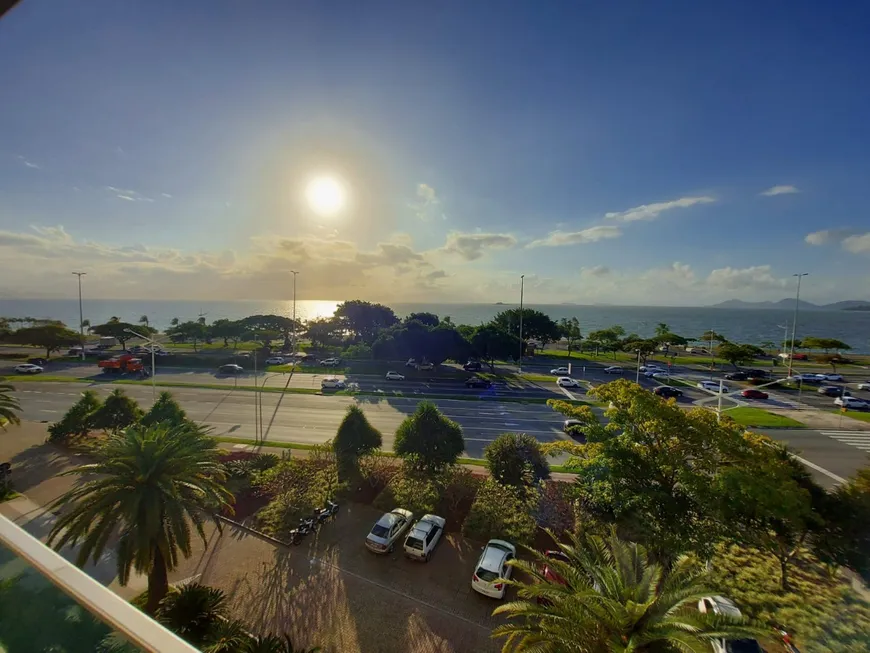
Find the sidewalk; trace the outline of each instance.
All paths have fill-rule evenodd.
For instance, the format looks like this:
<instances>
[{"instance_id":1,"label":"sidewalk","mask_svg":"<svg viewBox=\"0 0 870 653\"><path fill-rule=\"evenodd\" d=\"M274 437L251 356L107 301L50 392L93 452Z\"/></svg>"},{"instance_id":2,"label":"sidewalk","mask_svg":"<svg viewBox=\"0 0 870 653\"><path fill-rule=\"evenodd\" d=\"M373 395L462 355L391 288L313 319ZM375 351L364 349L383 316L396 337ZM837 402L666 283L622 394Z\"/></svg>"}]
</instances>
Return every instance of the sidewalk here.
<instances>
[{"instance_id":1,"label":"sidewalk","mask_svg":"<svg viewBox=\"0 0 870 653\"><path fill-rule=\"evenodd\" d=\"M766 407L765 411L791 418L803 423L807 428L817 430L829 430L870 431L870 422L864 422L839 413L827 412L813 408L801 409L789 409Z\"/></svg>"}]
</instances>

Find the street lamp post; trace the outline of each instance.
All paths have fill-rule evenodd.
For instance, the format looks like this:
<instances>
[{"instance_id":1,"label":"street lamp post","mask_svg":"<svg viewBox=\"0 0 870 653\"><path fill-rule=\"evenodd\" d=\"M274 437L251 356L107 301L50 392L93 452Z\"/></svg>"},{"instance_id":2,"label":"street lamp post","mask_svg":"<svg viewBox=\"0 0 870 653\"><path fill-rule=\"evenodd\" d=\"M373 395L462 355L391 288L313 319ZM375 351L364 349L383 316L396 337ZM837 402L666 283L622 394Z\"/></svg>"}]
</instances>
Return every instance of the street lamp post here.
<instances>
[{"instance_id":1,"label":"street lamp post","mask_svg":"<svg viewBox=\"0 0 870 653\"><path fill-rule=\"evenodd\" d=\"M293 329L292 356L294 360L294 364L295 366L296 348L296 332L297 328L296 317L296 280L299 272L294 270L289 271L293 274L293 312L292 316L293 322Z\"/></svg>"},{"instance_id":2,"label":"street lamp post","mask_svg":"<svg viewBox=\"0 0 870 653\"><path fill-rule=\"evenodd\" d=\"M82 286L81 277L85 275L85 272L71 272L78 277L78 292L80 315L80 335L81 357L83 362L85 359L85 349L83 319L82 290Z\"/></svg>"},{"instance_id":3,"label":"street lamp post","mask_svg":"<svg viewBox=\"0 0 870 653\"><path fill-rule=\"evenodd\" d=\"M635 350L637 354L636 369L636 383L639 384L640 369L641 351L642 350L638 349L636 350Z\"/></svg>"},{"instance_id":4,"label":"street lamp post","mask_svg":"<svg viewBox=\"0 0 870 653\"><path fill-rule=\"evenodd\" d=\"M797 277L797 286L795 306L792 328L792 334L789 360L788 377L792 376L793 359L794 355L795 344L796 328L798 317L801 280L803 276L808 276L809 273L796 273L791 276Z\"/></svg>"},{"instance_id":5,"label":"street lamp post","mask_svg":"<svg viewBox=\"0 0 870 653\"><path fill-rule=\"evenodd\" d=\"M152 400L156 400L155 373L155 353L157 341L149 337L130 329L125 329L126 332L146 341L150 344L151 356L151 374L152 396Z\"/></svg>"},{"instance_id":6,"label":"street lamp post","mask_svg":"<svg viewBox=\"0 0 870 653\"><path fill-rule=\"evenodd\" d=\"M524 284L524 275L521 275L520 309L519 316L519 338L520 342L519 363L519 372L522 373L522 364L524 351L523 340L523 306Z\"/></svg>"}]
</instances>

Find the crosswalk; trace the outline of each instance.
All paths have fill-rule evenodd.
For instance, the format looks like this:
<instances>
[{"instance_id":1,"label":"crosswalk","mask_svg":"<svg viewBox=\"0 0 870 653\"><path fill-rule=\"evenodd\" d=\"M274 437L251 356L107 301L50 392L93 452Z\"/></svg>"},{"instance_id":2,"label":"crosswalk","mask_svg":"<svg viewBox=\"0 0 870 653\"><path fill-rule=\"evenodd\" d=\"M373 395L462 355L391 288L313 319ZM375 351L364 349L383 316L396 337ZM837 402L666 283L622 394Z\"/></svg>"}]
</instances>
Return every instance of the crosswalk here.
<instances>
[{"instance_id":1,"label":"crosswalk","mask_svg":"<svg viewBox=\"0 0 870 653\"><path fill-rule=\"evenodd\" d=\"M862 450L870 452L870 432L852 431L820 431L820 433L840 442L844 444L852 446Z\"/></svg>"}]
</instances>

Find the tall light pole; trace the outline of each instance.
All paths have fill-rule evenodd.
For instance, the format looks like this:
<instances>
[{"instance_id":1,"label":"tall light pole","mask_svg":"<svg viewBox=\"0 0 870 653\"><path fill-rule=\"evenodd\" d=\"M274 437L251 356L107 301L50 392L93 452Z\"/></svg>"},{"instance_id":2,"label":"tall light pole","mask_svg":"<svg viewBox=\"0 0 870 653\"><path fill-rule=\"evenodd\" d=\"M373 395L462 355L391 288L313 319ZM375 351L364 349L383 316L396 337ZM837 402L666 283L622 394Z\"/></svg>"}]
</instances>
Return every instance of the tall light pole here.
<instances>
[{"instance_id":1,"label":"tall light pole","mask_svg":"<svg viewBox=\"0 0 870 653\"><path fill-rule=\"evenodd\" d=\"M131 329L125 329L126 332L131 334L150 343L151 355L151 374L152 396L152 400L156 401L155 373L155 352L158 342L147 336L142 335Z\"/></svg>"},{"instance_id":2,"label":"tall light pole","mask_svg":"<svg viewBox=\"0 0 870 653\"><path fill-rule=\"evenodd\" d=\"M523 306L524 284L524 275L521 275L520 309L519 316L519 338L520 342L519 363L519 367L518 367L520 374L522 371L522 364L524 351L523 340Z\"/></svg>"},{"instance_id":3,"label":"tall light pole","mask_svg":"<svg viewBox=\"0 0 870 653\"><path fill-rule=\"evenodd\" d=\"M295 366L296 346L296 332L297 328L296 317L296 279L299 272L294 270L289 271L293 274L293 312L292 316L293 322L293 329L292 356L294 360L294 364Z\"/></svg>"},{"instance_id":4,"label":"tall light pole","mask_svg":"<svg viewBox=\"0 0 870 653\"><path fill-rule=\"evenodd\" d=\"M85 345L84 338L82 294L82 284L81 277L87 274L84 272L71 272L78 277L78 292L80 315L80 335L81 357L83 362L85 359Z\"/></svg>"},{"instance_id":5,"label":"tall light pole","mask_svg":"<svg viewBox=\"0 0 870 653\"><path fill-rule=\"evenodd\" d=\"M788 377L792 377L792 370L795 344L796 328L798 317L801 280L803 276L808 276L809 273L796 273L791 276L797 277L797 288L793 322L792 327L792 333L789 360Z\"/></svg>"}]
</instances>

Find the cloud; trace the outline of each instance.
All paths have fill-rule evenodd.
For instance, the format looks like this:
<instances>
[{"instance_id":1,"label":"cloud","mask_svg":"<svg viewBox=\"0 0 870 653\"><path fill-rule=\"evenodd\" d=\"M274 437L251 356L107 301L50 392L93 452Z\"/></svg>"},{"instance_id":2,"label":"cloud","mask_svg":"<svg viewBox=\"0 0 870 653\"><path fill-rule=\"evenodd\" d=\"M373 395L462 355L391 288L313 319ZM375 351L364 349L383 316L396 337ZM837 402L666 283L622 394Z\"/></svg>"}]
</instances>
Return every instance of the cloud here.
<instances>
[{"instance_id":1,"label":"cloud","mask_svg":"<svg viewBox=\"0 0 870 653\"><path fill-rule=\"evenodd\" d=\"M844 228L829 229L812 232L805 237L805 242L811 245L820 246L835 241L841 241L854 233L852 229Z\"/></svg>"},{"instance_id":2,"label":"cloud","mask_svg":"<svg viewBox=\"0 0 870 653\"><path fill-rule=\"evenodd\" d=\"M591 267L581 267L580 272L581 277L604 277L611 274L610 268L604 265L599 265Z\"/></svg>"},{"instance_id":3,"label":"cloud","mask_svg":"<svg viewBox=\"0 0 870 653\"><path fill-rule=\"evenodd\" d=\"M770 264L739 269L729 267L711 270L706 282L713 287L729 290L758 289L779 289L787 287L788 283L786 279L773 277Z\"/></svg>"},{"instance_id":4,"label":"cloud","mask_svg":"<svg viewBox=\"0 0 870 653\"><path fill-rule=\"evenodd\" d=\"M115 194L116 197L123 200L133 202L147 202L151 203L155 201L153 199L142 195L135 190L118 188L113 186L106 186L105 189L110 192Z\"/></svg>"},{"instance_id":5,"label":"cloud","mask_svg":"<svg viewBox=\"0 0 870 653\"><path fill-rule=\"evenodd\" d=\"M448 274L444 270L435 270L426 274L425 278L432 281L439 279L448 277Z\"/></svg>"},{"instance_id":6,"label":"cloud","mask_svg":"<svg viewBox=\"0 0 870 653\"><path fill-rule=\"evenodd\" d=\"M445 220L447 219L440 209L441 202L434 188L426 183L419 183L416 188L416 195L417 199L412 203L409 206L420 220L427 221L435 217L439 217Z\"/></svg>"},{"instance_id":7,"label":"cloud","mask_svg":"<svg viewBox=\"0 0 870 653\"><path fill-rule=\"evenodd\" d=\"M663 212L679 208L688 208L700 204L714 203L716 199L708 196L697 196L695 197L685 197L674 200L643 205L629 209L622 212L610 212L605 214L605 218L626 222L645 220L652 220L658 217Z\"/></svg>"},{"instance_id":8,"label":"cloud","mask_svg":"<svg viewBox=\"0 0 870 653\"><path fill-rule=\"evenodd\" d=\"M760 195L765 196L774 196L788 194L794 194L800 192L798 188L792 185L776 185L761 192Z\"/></svg>"},{"instance_id":9,"label":"cloud","mask_svg":"<svg viewBox=\"0 0 870 653\"><path fill-rule=\"evenodd\" d=\"M19 155L17 158L22 162L24 166L33 169L42 169L39 165L28 160L23 156Z\"/></svg>"},{"instance_id":10,"label":"cloud","mask_svg":"<svg viewBox=\"0 0 870 653\"><path fill-rule=\"evenodd\" d=\"M173 196L171 194L167 193L161 193L161 196L165 198L172 198Z\"/></svg>"},{"instance_id":11,"label":"cloud","mask_svg":"<svg viewBox=\"0 0 870 653\"><path fill-rule=\"evenodd\" d=\"M450 232L443 250L458 255L468 261L479 259L487 249L508 249L513 247L517 244L517 240L513 235L507 234L483 233L470 233Z\"/></svg>"},{"instance_id":12,"label":"cloud","mask_svg":"<svg viewBox=\"0 0 870 653\"><path fill-rule=\"evenodd\" d=\"M842 247L851 253L860 254L870 253L870 232L862 234L850 235L843 239L842 243Z\"/></svg>"},{"instance_id":13,"label":"cloud","mask_svg":"<svg viewBox=\"0 0 870 653\"><path fill-rule=\"evenodd\" d=\"M553 231L546 238L533 241L526 246L528 247L551 246L560 246L593 243L603 239L617 238L623 234L619 227L611 226L596 226L575 232Z\"/></svg>"}]
</instances>

